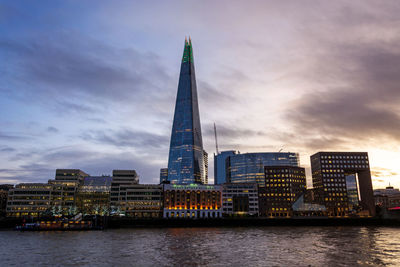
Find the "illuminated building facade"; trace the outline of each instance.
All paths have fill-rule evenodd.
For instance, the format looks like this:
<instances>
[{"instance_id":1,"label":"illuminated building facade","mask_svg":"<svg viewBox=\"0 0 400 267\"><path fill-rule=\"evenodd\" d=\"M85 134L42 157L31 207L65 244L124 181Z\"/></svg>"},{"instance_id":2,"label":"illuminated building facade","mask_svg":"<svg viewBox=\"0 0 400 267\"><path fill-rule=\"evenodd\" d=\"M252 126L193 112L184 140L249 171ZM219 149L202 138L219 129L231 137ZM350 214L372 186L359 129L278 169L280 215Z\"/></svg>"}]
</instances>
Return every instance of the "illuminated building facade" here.
<instances>
[{"instance_id":1,"label":"illuminated building facade","mask_svg":"<svg viewBox=\"0 0 400 267\"><path fill-rule=\"evenodd\" d=\"M83 183L77 190L76 199L76 206L78 211L84 215L108 215L110 210L110 193L112 178L111 176L90 176L84 178Z\"/></svg>"},{"instance_id":2,"label":"illuminated building facade","mask_svg":"<svg viewBox=\"0 0 400 267\"><path fill-rule=\"evenodd\" d=\"M222 191L222 186L216 185L207 185L191 184L187 185L165 184L164 187L164 203L163 218L220 218L222 215L222 205L221 201Z\"/></svg>"},{"instance_id":3,"label":"illuminated building facade","mask_svg":"<svg viewBox=\"0 0 400 267\"><path fill-rule=\"evenodd\" d=\"M75 203L76 199L76 194L79 186L83 184L84 178L90 175L78 169L56 169L55 180L49 180L48 184L52 185L52 193L51 204L53 213L60 215L67 215L71 214L76 213L76 207Z\"/></svg>"},{"instance_id":4,"label":"illuminated building facade","mask_svg":"<svg viewBox=\"0 0 400 267\"><path fill-rule=\"evenodd\" d=\"M168 164L168 180L173 184L181 184L204 183L205 179L205 171L203 147L200 121L195 73L191 39L185 40L185 44L180 73L173 123L170 145Z\"/></svg>"},{"instance_id":5,"label":"illuminated building facade","mask_svg":"<svg viewBox=\"0 0 400 267\"><path fill-rule=\"evenodd\" d=\"M257 183L228 183L221 185L223 186L222 199L222 212L224 216L258 216L259 211L258 200L258 187Z\"/></svg>"},{"instance_id":6,"label":"illuminated building facade","mask_svg":"<svg viewBox=\"0 0 400 267\"><path fill-rule=\"evenodd\" d=\"M125 215L128 204L127 195L127 191L135 185L139 184L139 178L135 170L113 170L113 174L112 179L110 197L110 206L112 215L118 215L120 214Z\"/></svg>"},{"instance_id":7,"label":"illuminated building facade","mask_svg":"<svg viewBox=\"0 0 400 267\"><path fill-rule=\"evenodd\" d=\"M160 171L160 184L168 181L168 168L161 168Z\"/></svg>"},{"instance_id":8,"label":"illuminated building facade","mask_svg":"<svg viewBox=\"0 0 400 267\"><path fill-rule=\"evenodd\" d=\"M9 190L7 206L7 217L39 217L45 214L51 207L51 203L52 185L44 183L22 183L15 186L15 188Z\"/></svg>"},{"instance_id":9,"label":"illuminated building facade","mask_svg":"<svg viewBox=\"0 0 400 267\"><path fill-rule=\"evenodd\" d=\"M205 174L201 176L204 178L203 179L202 183L204 184L208 184L208 154L204 149L203 151L203 155L204 159L203 157L204 163L204 170L202 172Z\"/></svg>"},{"instance_id":10,"label":"illuminated building facade","mask_svg":"<svg viewBox=\"0 0 400 267\"><path fill-rule=\"evenodd\" d=\"M226 181L229 183L256 183L263 188L265 185L265 181L264 166L288 166L299 167L299 153L281 152L276 153L246 153L242 154L238 153L233 155L231 155L226 158Z\"/></svg>"},{"instance_id":11,"label":"illuminated building facade","mask_svg":"<svg viewBox=\"0 0 400 267\"><path fill-rule=\"evenodd\" d=\"M125 214L127 217L142 218L158 218L162 217L163 198L162 195L163 192L162 185L146 184L134 184L136 185L129 186L126 190L127 197L126 201L126 205Z\"/></svg>"},{"instance_id":12,"label":"illuminated building facade","mask_svg":"<svg viewBox=\"0 0 400 267\"><path fill-rule=\"evenodd\" d=\"M6 215L6 211L8 195L9 190L14 188L14 186L9 184L1 184L0 187L0 217L4 217Z\"/></svg>"},{"instance_id":13,"label":"illuminated building facade","mask_svg":"<svg viewBox=\"0 0 400 267\"><path fill-rule=\"evenodd\" d=\"M369 163L368 153L364 152L319 152L311 156L311 164L313 184L315 191L315 197L318 202L327 208L328 215L333 216L346 216L350 214L368 216L375 216L375 209Z\"/></svg>"},{"instance_id":14,"label":"illuminated building facade","mask_svg":"<svg viewBox=\"0 0 400 267\"><path fill-rule=\"evenodd\" d=\"M289 217L293 215L292 205L296 202L298 198L306 192L306 180L305 169L300 167L284 166L267 166L264 168L265 174L265 186L266 196L265 200L266 210L266 216L273 217Z\"/></svg>"}]
</instances>

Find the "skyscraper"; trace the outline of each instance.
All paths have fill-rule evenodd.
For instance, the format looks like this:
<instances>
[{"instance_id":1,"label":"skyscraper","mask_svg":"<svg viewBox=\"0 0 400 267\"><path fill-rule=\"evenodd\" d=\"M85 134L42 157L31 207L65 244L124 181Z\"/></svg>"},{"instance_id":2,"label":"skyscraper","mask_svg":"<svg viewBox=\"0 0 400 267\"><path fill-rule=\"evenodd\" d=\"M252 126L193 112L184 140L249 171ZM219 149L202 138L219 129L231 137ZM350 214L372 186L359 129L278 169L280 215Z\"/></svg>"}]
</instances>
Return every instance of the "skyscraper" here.
<instances>
[{"instance_id":1,"label":"skyscraper","mask_svg":"<svg viewBox=\"0 0 400 267\"><path fill-rule=\"evenodd\" d=\"M168 180L174 184L179 184L202 183L205 179L205 169L200 121L199 112L193 55L192 44L190 38L188 42L185 38L185 43L181 66L174 116L171 138L168 165Z\"/></svg>"}]
</instances>

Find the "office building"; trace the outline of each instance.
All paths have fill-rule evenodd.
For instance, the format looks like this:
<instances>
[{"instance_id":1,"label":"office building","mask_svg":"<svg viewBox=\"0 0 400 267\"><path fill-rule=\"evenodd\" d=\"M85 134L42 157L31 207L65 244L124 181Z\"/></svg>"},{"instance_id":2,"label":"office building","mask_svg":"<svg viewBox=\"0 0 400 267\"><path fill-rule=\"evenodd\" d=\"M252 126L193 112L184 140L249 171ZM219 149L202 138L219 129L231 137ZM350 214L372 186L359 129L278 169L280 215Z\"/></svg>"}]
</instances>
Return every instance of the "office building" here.
<instances>
[{"instance_id":1,"label":"office building","mask_svg":"<svg viewBox=\"0 0 400 267\"><path fill-rule=\"evenodd\" d=\"M369 163L368 153L364 152L319 152L311 156L311 164L313 184L315 191L315 197L319 204L325 205L329 216L345 216L349 215L368 216L375 216L375 209L371 177Z\"/></svg>"},{"instance_id":2,"label":"office building","mask_svg":"<svg viewBox=\"0 0 400 267\"><path fill-rule=\"evenodd\" d=\"M306 190L306 182L305 169L300 167L284 166L267 166L263 168L265 172L266 208L266 216L273 217L291 217L293 214L292 206L300 196L304 194Z\"/></svg>"},{"instance_id":3,"label":"office building","mask_svg":"<svg viewBox=\"0 0 400 267\"><path fill-rule=\"evenodd\" d=\"M9 190L8 196L7 207L7 217L38 217L43 216L50 213L51 205L52 185L44 183L22 183L15 186L15 188Z\"/></svg>"},{"instance_id":4,"label":"office building","mask_svg":"<svg viewBox=\"0 0 400 267\"><path fill-rule=\"evenodd\" d=\"M222 214L225 216L258 216L259 211L258 200L258 187L257 183L226 183L222 185L223 189L222 194Z\"/></svg>"},{"instance_id":5,"label":"office building","mask_svg":"<svg viewBox=\"0 0 400 267\"><path fill-rule=\"evenodd\" d=\"M164 183L168 181L168 168L161 168L160 171L160 184Z\"/></svg>"},{"instance_id":6,"label":"office building","mask_svg":"<svg viewBox=\"0 0 400 267\"><path fill-rule=\"evenodd\" d=\"M222 214L221 206L222 186L216 185L207 185L191 184L187 185L165 184L163 189L164 191L164 205L163 218L220 218Z\"/></svg>"},{"instance_id":7,"label":"office building","mask_svg":"<svg viewBox=\"0 0 400 267\"><path fill-rule=\"evenodd\" d=\"M125 216L129 217L140 218L158 218L162 217L163 205L163 200L162 195L163 191L162 189L162 185L146 184L135 184L126 188L126 194L127 196L126 201Z\"/></svg>"},{"instance_id":8,"label":"office building","mask_svg":"<svg viewBox=\"0 0 400 267\"><path fill-rule=\"evenodd\" d=\"M9 184L1 184L0 187L0 217L5 217L6 215L6 211L8 195L9 190L14 188L14 186Z\"/></svg>"},{"instance_id":9,"label":"office building","mask_svg":"<svg viewBox=\"0 0 400 267\"><path fill-rule=\"evenodd\" d=\"M139 183L139 178L135 170L113 170L113 174L112 179L110 197L110 204L111 214L116 215L125 215L127 208L127 193L128 189Z\"/></svg>"},{"instance_id":10,"label":"office building","mask_svg":"<svg viewBox=\"0 0 400 267\"><path fill-rule=\"evenodd\" d=\"M168 164L168 180L173 184L188 184L197 183L202 184L205 180L205 172L203 147L199 111L195 73L193 57L193 53L191 39L185 41L184 51L181 66L174 116L171 137Z\"/></svg>"},{"instance_id":11,"label":"office building","mask_svg":"<svg viewBox=\"0 0 400 267\"><path fill-rule=\"evenodd\" d=\"M79 185L80 187L83 183L84 178L90 175L78 169L56 169L55 180L49 180L47 184L52 185L52 193L51 204L54 215L67 215L76 214L77 210L76 203L76 195Z\"/></svg>"},{"instance_id":12,"label":"office building","mask_svg":"<svg viewBox=\"0 0 400 267\"><path fill-rule=\"evenodd\" d=\"M226 171L227 169L227 158L236 154L236 152L232 150L233 151L223 151L217 154L218 155L214 154L214 184L222 184L227 183L226 177L227 177Z\"/></svg>"},{"instance_id":13,"label":"office building","mask_svg":"<svg viewBox=\"0 0 400 267\"><path fill-rule=\"evenodd\" d=\"M238 153L226 157L226 181L229 183L257 183L259 186L264 187L265 183L264 166L288 166L299 167L299 153L281 152L276 153L246 153L242 154ZM217 178L218 181L223 180L222 178Z\"/></svg>"},{"instance_id":14,"label":"office building","mask_svg":"<svg viewBox=\"0 0 400 267\"><path fill-rule=\"evenodd\" d=\"M110 211L110 193L112 178L111 176L90 176L84 178L82 185L78 187L75 206L77 207L78 212L84 215L108 215Z\"/></svg>"},{"instance_id":15,"label":"office building","mask_svg":"<svg viewBox=\"0 0 400 267\"><path fill-rule=\"evenodd\" d=\"M202 184L208 184L208 153L204 150L203 149L204 163L204 168L202 172L205 174L201 176L204 178L203 179Z\"/></svg>"}]
</instances>

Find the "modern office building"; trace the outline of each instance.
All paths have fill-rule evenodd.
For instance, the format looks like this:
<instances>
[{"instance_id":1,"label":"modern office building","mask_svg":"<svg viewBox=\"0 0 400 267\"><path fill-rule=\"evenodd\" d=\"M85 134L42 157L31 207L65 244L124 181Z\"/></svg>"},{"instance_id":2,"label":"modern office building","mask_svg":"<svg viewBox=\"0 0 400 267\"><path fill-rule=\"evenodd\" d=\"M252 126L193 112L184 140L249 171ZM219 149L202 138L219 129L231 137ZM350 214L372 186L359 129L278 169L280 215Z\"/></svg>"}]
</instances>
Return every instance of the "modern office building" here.
<instances>
[{"instance_id":1,"label":"modern office building","mask_svg":"<svg viewBox=\"0 0 400 267\"><path fill-rule=\"evenodd\" d=\"M298 198L306 192L306 180L305 169L300 167L286 166L267 166L263 168L265 172L266 208L266 216L273 217L291 217L293 214L292 205L296 202Z\"/></svg>"},{"instance_id":2,"label":"modern office building","mask_svg":"<svg viewBox=\"0 0 400 267\"><path fill-rule=\"evenodd\" d=\"M164 183L168 181L168 168L161 168L160 171L160 184Z\"/></svg>"},{"instance_id":3,"label":"modern office building","mask_svg":"<svg viewBox=\"0 0 400 267\"><path fill-rule=\"evenodd\" d=\"M204 150L203 149L204 163L204 170L202 172L205 174L201 176L204 178L203 179L202 183L204 184L208 184L208 153Z\"/></svg>"},{"instance_id":4,"label":"modern office building","mask_svg":"<svg viewBox=\"0 0 400 267\"><path fill-rule=\"evenodd\" d=\"M50 211L51 207L52 185L44 183L22 183L15 186L15 188L9 190L8 196L7 209L7 217L39 217Z\"/></svg>"},{"instance_id":5,"label":"modern office building","mask_svg":"<svg viewBox=\"0 0 400 267\"><path fill-rule=\"evenodd\" d=\"M53 212L59 215L68 215L76 213L77 208L75 204L76 200L76 194L79 187L83 184L84 178L90 175L78 169L56 169L55 180L49 180L47 184L52 185L52 193L51 204Z\"/></svg>"},{"instance_id":6,"label":"modern office building","mask_svg":"<svg viewBox=\"0 0 400 267\"><path fill-rule=\"evenodd\" d=\"M227 166L227 158L236 154L236 151L232 150L230 151L223 151L217 154L218 155L214 154L214 184L219 185L217 184L222 184L227 183L226 176L227 178L227 172L226 174Z\"/></svg>"},{"instance_id":7,"label":"modern office building","mask_svg":"<svg viewBox=\"0 0 400 267\"><path fill-rule=\"evenodd\" d=\"M222 214L225 216L258 216L259 211L258 200L258 187L257 183L226 183L222 185L223 189L222 194Z\"/></svg>"},{"instance_id":8,"label":"modern office building","mask_svg":"<svg viewBox=\"0 0 400 267\"><path fill-rule=\"evenodd\" d=\"M129 186L126 190L127 197L126 200L126 205L125 214L127 217L142 218L158 218L162 217L163 207L163 196L162 198L163 189L162 185L146 184L137 184Z\"/></svg>"},{"instance_id":9,"label":"modern office building","mask_svg":"<svg viewBox=\"0 0 400 267\"><path fill-rule=\"evenodd\" d=\"M275 153L246 153L242 154L238 153L229 156L225 158L226 164L226 182L231 183L252 183L256 182L260 186L265 186L265 181L264 166L288 166L299 167L299 153L281 152L277 152ZM217 178L218 181L223 180L223 178Z\"/></svg>"},{"instance_id":10,"label":"modern office building","mask_svg":"<svg viewBox=\"0 0 400 267\"><path fill-rule=\"evenodd\" d=\"M375 209L368 155L366 152L319 152L311 156L311 164L313 184L315 191L315 197L319 204L326 206L329 216L346 216L350 214L364 216L375 216Z\"/></svg>"},{"instance_id":11,"label":"modern office building","mask_svg":"<svg viewBox=\"0 0 400 267\"><path fill-rule=\"evenodd\" d=\"M113 170L113 174L112 179L110 197L110 204L111 214L116 215L125 215L126 213L128 203L127 198L127 191L135 185L139 184L139 178L135 170Z\"/></svg>"},{"instance_id":12,"label":"modern office building","mask_svg":"<svg viewBox=\"0 0 400 267\"><path fill-rule=\"evenodd\" d=\"M14 186L9 184L1 184L0 187L0 217L5 217L6 215L6 211L8 195L9 190L14 188Z\"/></svg>"},{"instance_id":13,"label":"modern office building","mask_svg":"<svg viewBox=\"0 0 400 267\"><path fill-rule=\"evenodd\" d=\"M208 185L190 184L188 185L164 184L164 205L163 218L220 218L222 214L221 206L222 186L216 185Z\"/></svg>"},{"instance_id":14,"label":"modern office building","mask_svg":"<svg viewBox=\"0 0 400 267\"><path fill-rule=\"evenodd\" d=\"M171 137L168 164L168 180L173 184L182 184L203 183L205 180L205 172L203 147L199 111L193 54L192 45L190 38L189 41L185 40L185 44L181 66L175 109Z\"/></svg>"},{"instance_id":15,"label":"modern office building","mask_svg":"<svg viewBox=\"0 0 400 267\"><path fill-rule=\"evenodd\" d=\"M110 211L110 193L112 178L111 176L90 176L84 178L83 183L78 189L76 195L75 204L78 212L84 215L108 215Z\"/></svg>"}]
</instances>

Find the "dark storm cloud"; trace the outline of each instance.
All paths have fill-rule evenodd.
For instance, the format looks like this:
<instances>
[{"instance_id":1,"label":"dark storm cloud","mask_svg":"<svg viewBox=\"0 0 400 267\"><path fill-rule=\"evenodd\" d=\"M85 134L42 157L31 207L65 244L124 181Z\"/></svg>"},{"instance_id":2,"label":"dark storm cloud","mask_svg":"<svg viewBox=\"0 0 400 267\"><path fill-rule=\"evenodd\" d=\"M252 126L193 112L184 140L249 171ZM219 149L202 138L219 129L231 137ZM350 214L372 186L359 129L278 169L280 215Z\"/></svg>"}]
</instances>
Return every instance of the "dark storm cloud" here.
<instances>
[{"instance_id":1,"label":"dark storm cloud","mask_svg":"<svg viewBox=\"0 0 400 267\"><path fill-rule=\"evenodd\" d=\"M380 38L361 41L354 40L340 41L324 40L319 43L319 56L308 70L306 75L316 81L321 90L303 95L300 99L290 105L291 109L286 113L286 118L294 127L295 131L302 133L304 146L315 149L319 148L325 144L329 147L334 147L341 144L362 141L370 141L376 139L390 140L400 142L400 114L398 106L400 99L400 50L397 44L400 42L400 30L393 29L391 40L382 41Z\"/></svg>"},{"instance_id":2,"label":"dark storm cloud","mask_svg":"<svg viewBox=\"0 0 400 267\"><path fill-rule=\"evenodd\" d=\"M137 131L128 129L124 129L117 131L113 130L103 131L93 131L87 132L81 135L81 138L86 141L90 141L102 144L112 145L118 147L130 147L145 150L151 148L167 148L169 141L169 136L163 135L159 135L151 133L141 131Z\"/></svg>"},{"instance_id":3,"label":"dark storm cloud","mask_svg":"<svg viewBox=\"0 0 400 267\"><path fill-rule=\"evenodd\" d=\"M103 102L124 102L133 100L141 96L156 95L170 78L159 62L159 57L152 53L140 53L132 48L123 49L104 45L87 37L70 34L56 34L56 36L48 37L41 36L40 39L20 39L14 40L6 39L0 40L0 48L2 56L9 62L9 66L15 73L11 75L6 69L2 69L7 75L7 86L2 86L3 91L12 84L19 87L19 90L25 90L27 97L35 95L35 99L50 98L54 101L62 103L69 101L71 96L76 99L87 98L97 99ZM69 107L83 111L91 111L90 107L77 105Z\"/></svg>"}]
</instances>

